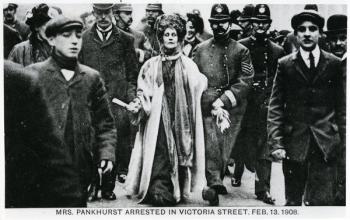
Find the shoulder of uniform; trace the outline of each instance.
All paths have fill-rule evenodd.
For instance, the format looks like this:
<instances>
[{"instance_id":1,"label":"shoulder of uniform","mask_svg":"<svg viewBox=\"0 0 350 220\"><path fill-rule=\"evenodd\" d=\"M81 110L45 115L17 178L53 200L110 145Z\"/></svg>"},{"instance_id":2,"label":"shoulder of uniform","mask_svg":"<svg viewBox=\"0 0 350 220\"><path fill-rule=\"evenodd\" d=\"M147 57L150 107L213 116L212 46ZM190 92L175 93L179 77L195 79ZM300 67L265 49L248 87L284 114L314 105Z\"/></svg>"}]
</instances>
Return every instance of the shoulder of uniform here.
<instances>
[{"instance_id":1,"label":"shoulder of uniform","mask_svg":"<svg viewBox=\"0 0 350 220\"><path fill-rule=\"evenodd\" d=\"M251 38L250 37L246 37L246 38L241 39L238 41L236 42L242 43L240 44L247 45L249 43Z\"/></svg>"}]
</instances>

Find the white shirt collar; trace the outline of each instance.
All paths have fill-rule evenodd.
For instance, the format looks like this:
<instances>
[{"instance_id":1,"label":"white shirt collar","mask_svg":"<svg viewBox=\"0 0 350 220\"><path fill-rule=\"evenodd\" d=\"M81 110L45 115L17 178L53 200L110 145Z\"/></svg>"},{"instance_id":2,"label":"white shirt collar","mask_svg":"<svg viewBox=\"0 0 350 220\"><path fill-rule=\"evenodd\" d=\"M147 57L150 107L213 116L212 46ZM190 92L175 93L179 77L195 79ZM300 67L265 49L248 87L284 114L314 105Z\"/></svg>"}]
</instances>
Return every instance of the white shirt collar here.
<instances>
[{"instance_id":1,"label":"white shirt collar","mask_svg":"<svg viewBox=\"0 0 350 220\"><path fill-rule=\"evenodd\" d=\"M309 57L310 53L309 51L305 51L301 46L300 48L300 53L302 58L307 66L308 67L310 68L310 62ZM320 49L318 45L316 45L316 46L312 52L313 55L315 60L315 65L317 68L318 62L319 64L320 54Z\"/></svg>"},{"instance_id":2,"label":"white shirt collar","mask_svg":"<svg viewBox=\"0 0 350 220\"><path fill-rule=\"evenodd\" d=\"M105 29L100 28L98 25L96 25L97 29L96 27L97 33L98 35L102 42L103 41L104 41L102 32L106 32L108 33L106 37L106 39L107 41L110 37L112 33L112 23L110 26Z\"/></svg>"},{"instance_id":3,"label":"white shirt collar","mask_svg":"<svg viewBox=\"0 0 350 220\"><path fill-rule=\"evenodd\" d=\"M69 70L65 69L61 69L61 72L66 80L67 81L68 81L73 78L73 77L75 73L74 71Z\"/></svg>"},{"instance_id":4,"label":"white shirt collar","mask_svg":"<svg viewBox=\"0 0 350 220\"><path fill-rule=\"evenodd\" d=\"M342 61L346 59L347 57L347 53L346 51L343 55L343 57L341 59Z\"/></svg>"}]
</instances>

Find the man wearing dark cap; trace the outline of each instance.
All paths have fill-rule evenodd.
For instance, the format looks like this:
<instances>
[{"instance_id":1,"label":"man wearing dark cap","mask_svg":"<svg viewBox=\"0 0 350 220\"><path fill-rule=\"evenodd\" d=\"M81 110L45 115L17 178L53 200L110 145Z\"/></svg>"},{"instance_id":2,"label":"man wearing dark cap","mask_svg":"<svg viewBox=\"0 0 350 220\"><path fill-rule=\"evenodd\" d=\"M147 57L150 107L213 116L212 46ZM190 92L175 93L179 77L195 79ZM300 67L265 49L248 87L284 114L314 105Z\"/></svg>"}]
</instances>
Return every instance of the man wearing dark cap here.
<instances>
[{"instance_id":1,"label":"man wearing dark cap","mask_svg":"<svg viewBox=\"0 0 350 220\"><path fill-rule=\"evenodd\" d=\"M254 5L252 4L248 4L246 5L245 5L240 16L240 17L237 18L238 24L242 29L242 31L240 35L239 34L238 39L242 39L248 37L252 34L252 25L250 21L254 11Z\"/></svg>"},{"instance_id":2,"label":"man wearing dark cap","mask_svg":"<svg viewBox=\"0 0 350 220\"><path fill-rule=\"evenodd\" d=\"M96 18L96 22L91 29L86 30L82 36L83 42L82 49L80 53L80 61L84 64L99 71L106 84L107 91L109 100L116 98L128 103L134 99L136 95L136 82L138 74L138 63L135 51L133 37L116 27L112 22L113 17L112 10L113 4L93 4L93 12ZM129 149L133 141L130 131L131 124L126 109L116 105L111 105L118 133L117 140L118 146L116 150L118 157L126 157L119 152L119 149ZM115 183L117 172L121 172L119 166L109 175L103 177L102 197L108 200L115 200L116 197L113 191L115 187ZM124 168L128 165L121 165L120 161L128 161L128 159L117 158L118 164ZM94 200L96 196L93 196L89 199ZM120 174L126 175L125 170ZM122 183L125 178L121 178Z\"/></svg>"},{"instance_id":3,"label":"man wearing dark cap","mask_svg":"<svg viewBox=\"0 0 350 220\"><path fill-rule=\"evenodd\" d=\"M229 32L231 20L228 8L226 4L214 4L211 11L211 15L209 21L214 34L214 37L197 45L193 52L193 59L198 66L199 70L208 78L208 89L202 94L202 107L204 126L205 141L206 171L207 187L203 191L202 195L204 200L208 200L210 205L219 205L219 194L227 194L226 188L223 184L223 180L229 156L234 145L240 126L247 102L246 98L254 72L250 57L249 50L241 44L233 40L229 36Z\"/></svg>"},{"instance_id":4,"label":"man wearing dark cap","mask_svg":"<svg viewBox=\"0 0 350 220\"><path fill-rule=\"evenodd\" d=\"M63 149L68 156L67 160L73 164L73 169L78 175L78 184L81 186L78 192L83 197L82 206L86 206L87 194L87 190L92 178L94 166L92 155L94 150L96 150L95 155L98 159L98 164L102 169L104 173L111 172L115 161L116 132L112 115L104 82L99 73L91 68L78 63L77 59L82 45L82 32L83 26L82 21L59 16L49 22L45 33L53 49L51 57L45 61L28 66L29 70L36 72L39 84L43 89L43 96L48 107L49 114L53 122L55 135L65 144ZM61 188L66 184L64 181L76 181L68 179L61 182Z\"/></svg>"},{"instance_id":5,"label":"man wearing dark cap","mask_svg":"<svg viewBox=\"0 0 350 220\"><path fill-rule=\"evenodd\" d=\"M268 143L271 148L271 153L274 158L279 160L283 159L283 170L285 181L286 205L302 206L302 198L305 205L317 206L334 205L334 200L337 154L342 142L345 143L345 114L346 110L345 101L345 75L342 71L340 59L333 55L320 49L318 44L324 24L324 19L315 10L305 10L293 16L291 23L300 47L297 52L284 57L279 60L269 105L267 126L268 130Z\"/></svg>"},{"instance_id":6,"label":"man wearing dark cap","mask_svg":"<svg viewBox=\"0 0 350 220\"><path fill-rule=\"evenodd\" d=\"M298 50L300 46L298 42L294 33L289 33L286 38L286 39L285 43L283 47L287 55ZM318 43L321 49L328 51L329 49L326 42L326 36L322 33ZM315 4L307 4L304 6L304 10L312 10L318 12L318 6Z\"/></svg>"},{"instance_id":7,"label":"man wearing dark cap","mask_svg":"<svg viewBox=\"0 0 350 220\"><path fill-rule=\"evenodd\" d=\"M151 57L151 51L152 49L150 43L143 32L139 31L136 30L130 27L133 21L132 15L133 9L131 4L119 3L118 4L114 4L113 8L113 12L116 22L116 26L122 30L130 34L134 37L134 45L138 59L139 63L141 64L143 63Z\"/></svg>"},{"instance_id":8,"label":"man wearing dark cap","mask_svg":"<svg viewBox=\"0 0 350 220\"><path fill-rule=\"evenodd\" d=\"M326 33L330 48L331 52L342 60L341 62L343 74L346 75L347 52L347 16L340 14L336 14L329 17L327 21L327 31ZM337 176L337 183L336 181L337 186L335 200L335 205L346 205L346 148L344 143L340 148L338 153ZM344 80L344 84L344 88L346 88L346 80Z\"/></svg>"},{"instance_id":9,"label":"man wearing dark cap","mask_svg":"<svg viewBox=\"0 0 350 220\"><path fill-rule=\"evenodd\" d=\"M13 3L8 3L10 4L5 5L3 10L4 16L4 23L14 29L17 30L20 35L22 39L22 41L26 40L30 32L30 30L28 26L23 22L19 21L20 20L16 19L16 13L18 5Z\"/></svg>"},{"instance_id":10,"label":"man wearing dark cap","mask_svg":"<svg viewBox=\"0 0 350 220\"><path fill-rule=\"evenodd\" d=\"M274 75L276 71L278 59L284 56L284 50L268 38L268 31L272 22L268 5L264 4L256 4L251 21L253 28L252 35L239 41L250 50L251 56L255 74L253 80L253 84L248 96L248 105L242 123L241 130L237 138L235 150L239 154L233 155L236 161L244 161L249 165L246 167L254 167L257 177L255 181L255 193L258 199L269 204L274 204L274 200L270 195L270 189L271 167L272 162L267 144L267 135L266 126L268 101L270 97L270 93L272 86ZM239 186L244 169L244 164L236 163L235 171L232 180L232 186Z\"/></svg>"},{"instance_id":11,"label":"man wearing dark cap","mask_svg":"<svg viewBox=\"0 0 350 220\"><path fill-rule=\"evenodd\" d=\"M162 8L162 4L158 3L148 3L146 7L146 23L141 25L136 30L140 31L145 34L145 35L149 41L151 46L151 55L152 57L158 55L160 51L159 44L157 40L156 31L154 26L156 21L157 17L165 13L163 12Z\"/></svg>"}]
</instances>

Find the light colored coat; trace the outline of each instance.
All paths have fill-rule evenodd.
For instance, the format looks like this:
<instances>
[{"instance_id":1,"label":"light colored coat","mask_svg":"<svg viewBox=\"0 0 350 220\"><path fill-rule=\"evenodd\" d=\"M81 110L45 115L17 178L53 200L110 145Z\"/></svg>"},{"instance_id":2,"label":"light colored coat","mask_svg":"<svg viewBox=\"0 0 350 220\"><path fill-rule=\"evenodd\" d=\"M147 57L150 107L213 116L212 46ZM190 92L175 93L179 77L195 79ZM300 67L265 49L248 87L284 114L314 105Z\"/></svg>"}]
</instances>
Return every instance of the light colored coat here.
<instances>
[{"instance_id":1,"label":"light colored coat","mask_svg":"<svg viewBox=\"0 0 350 220\"><path fill-rule=\"evenodd\" d=\"M129 166L130 171L127 177L126 184L126 189L130 195L137 195L141 202L145 197L149 187L159 127L161 116L162 99L164 94L164 84L158 85L156 80L161 64L161 57L157 56L147 61L141 69L138 80L138 94L144 102L143 109L147 118L146 122L140 126L140 129L136 136L136 139ZM194 163L190 170L190 176L185 181L184 186L191 186L184 189L183 194L188 195L189 191L201 190L206 185L205 174L205 159L204 136L201 106L201 96L207 85L207 80L205 76L199 72L198 68L194 62L183 54L180 58L185 72L193 102L191 106L193 106L193 117L195 120L195 130ZM178 177L178 172L172 175L172 181L174 185L174 197L178 202L180 199L180 191Z\"/></svg>"}]
</instances>

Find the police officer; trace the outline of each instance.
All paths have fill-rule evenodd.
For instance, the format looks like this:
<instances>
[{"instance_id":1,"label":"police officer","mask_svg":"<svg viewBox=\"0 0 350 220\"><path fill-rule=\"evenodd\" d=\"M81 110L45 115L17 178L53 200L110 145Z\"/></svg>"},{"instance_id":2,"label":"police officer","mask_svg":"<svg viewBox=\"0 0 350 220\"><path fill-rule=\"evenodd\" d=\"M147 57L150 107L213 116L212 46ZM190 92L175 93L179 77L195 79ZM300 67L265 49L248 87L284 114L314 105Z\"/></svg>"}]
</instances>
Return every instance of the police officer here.
<instances>
[{"instance_id":1,"label":"police officer","mask_svg":"<svg viewBox=\"0 0 350 220\"><path fill-rule=\"evenodd\" d=\"M274 204L274 200L270 195L271 159L269 156L269 150L267 146L266 132L267 107L274 76L277 66L277 62L284 54L283 48L279 46L268 38L268 31L272 21L270 17L270 10L267 4L256 4L251 22L253 27L252 35L239 41L250 50L255 73L253 80L253 85L248 97L248 103L246 112L242 124L242 128L238 137L236 148L241 149L241 155L235 155L239 160L245 157L246 163L253 163L257 176L255 183L255 193L258 199L269 204ZM237 166L232 181L232 185L236 185L240 182L243 172L244 166Z\"/></svg>"},{"instance_id":2,"label":"police officer","mask_svg":"<svg viewBox=\"0 0 350 220\"><path fill-rule=\"evenodd\" d=\"M193 52L193 58L199 69L208 79L208 89L202 94L202 108L204 125L207 187L203 191L203 199L209 201L210 205L219 205L219 194L227 194L226 188L223 184L223 180L229 156L234 145L245 109L246 105L246 98L254 72L249 51L246 47L230 38L229 31L231 23L231 19L228 8L226 4L214 4L211 11L211 15L209 21L214 34L214 37L197 45Z\"/></svg>"}]
</instances>

